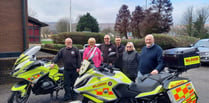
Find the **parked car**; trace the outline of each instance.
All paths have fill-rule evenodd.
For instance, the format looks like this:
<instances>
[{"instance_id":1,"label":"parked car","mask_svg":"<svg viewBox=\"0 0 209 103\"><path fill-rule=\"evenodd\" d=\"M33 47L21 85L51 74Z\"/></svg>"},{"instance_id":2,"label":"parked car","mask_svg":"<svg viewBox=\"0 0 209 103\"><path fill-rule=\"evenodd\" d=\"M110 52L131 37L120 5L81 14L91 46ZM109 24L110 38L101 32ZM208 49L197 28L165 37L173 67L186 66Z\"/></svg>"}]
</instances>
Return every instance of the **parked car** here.
<instances>
[{"instance_id":1,"label":"parked car","mask_svg":"<svg viewBox=\"0 0 209 103\"><path fill-rule=\"evenodd\" d=\"M201 63L209 63L209 39L202 39L198 41L193 45L192 43L191 46L197 48L198 48L199 52L200 58Z\"/></svg>"},{"instance_id":2,"label":"parked car","mask_svg":"<svg viewBox=\"0 0 209 103\"><path fill-rule=\"evenodd\" d=\"M80 49L79 51L81 55L81 58L83 58L83 53L86 47L88 47L88 44L84 44L83 49ZM97 47L101 45L102 44L95 44Z\"/></svg>"}]
</instances>

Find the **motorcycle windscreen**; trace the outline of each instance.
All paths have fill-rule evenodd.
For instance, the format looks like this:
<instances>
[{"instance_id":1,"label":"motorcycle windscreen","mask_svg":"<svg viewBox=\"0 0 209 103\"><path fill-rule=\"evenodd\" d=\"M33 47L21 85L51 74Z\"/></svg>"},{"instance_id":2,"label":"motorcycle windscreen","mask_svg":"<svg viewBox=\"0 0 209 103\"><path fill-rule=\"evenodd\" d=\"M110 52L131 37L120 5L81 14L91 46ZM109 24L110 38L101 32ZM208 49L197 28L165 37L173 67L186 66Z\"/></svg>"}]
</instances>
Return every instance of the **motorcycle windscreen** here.
<instances>
[{"instance_id":1,"label":"motorcycle windscreen","mask_svg":"<svg viewBox=\"0 0 209 103\"><path fill-rule=\"evenodd\" d=\"M32 46L32 47L23 52L22 54L27 55L31 57L37 53L41 48L41 46Z\"/></svg>"},{"instance_id":2,"label":"motorcycle windscreen","mask_svg":"<svg viewBox=\"0 0 209 103\"><path fill-rule=\"evenodd\" d=\"M79 71L79 75L80 75L84 74L87 70L90 64L90 62L89 61L84 59L81 66Z\"/></svg>"},{"instance_id":3,"label":"motorcycle windscreen","mask_svg":"<svg viewBox=\"0 0 209 103\"><path fill-rule=\"evenodd\" d=\"M192 82L188 82L188 83L183 84L171 89L167 92L170 100L171 100L172 103L196 103L197 99L197 97L194 86L193 86Z\"/></svg>"}]
</instances>

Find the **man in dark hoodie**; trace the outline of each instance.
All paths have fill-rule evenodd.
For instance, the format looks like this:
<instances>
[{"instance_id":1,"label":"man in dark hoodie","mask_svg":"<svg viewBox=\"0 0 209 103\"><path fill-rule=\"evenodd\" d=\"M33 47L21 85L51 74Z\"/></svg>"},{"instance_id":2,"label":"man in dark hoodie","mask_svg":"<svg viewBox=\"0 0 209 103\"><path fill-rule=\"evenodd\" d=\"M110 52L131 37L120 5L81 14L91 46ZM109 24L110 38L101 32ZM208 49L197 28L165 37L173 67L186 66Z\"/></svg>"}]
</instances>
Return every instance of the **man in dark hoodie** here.
<instances>
[{"instance_id":1,"label":"man in dark hoodie","mask_svg":"<svg viewBox=\"0 0 209 103\"><path fill-rule=\"evenodd\" d=\"M115 66L117 68L122 68L122 57L123 53L125 50L125 46L121 44L121 38L119 37L115 37L115 45L117 49L118 53L118 58L116 59Z\"/></svg>"},{"instance_id":2,"label":"man in dark hoodie","mask_svg":"<svg viewBox=\"0 0 209 103\"><path fill-rule=\"evenodd\" d=\"M111 40L109 35L105 35L104 38L104 43L102 43L99 47L100 51L101 50L103 57L103 63L108 63L106 64L114 65L114 64L116 60L118 55L117 56L117 51L116 47L109 41ZM116 52L116 55L114 56L108 57L108 56L110 52Z\"/></svg>"},{"instance_id":3,"label":"man in dark hoodie","mask_svg":"<svg viewBox=\"0 0 209 103\"><path fill-rule=\"evenodd\" d=\"M73 90L73 86L76 79L78 75L78 73L76 72L78 72L81 65L81 59L79 51L77 48L72 46L72 42L73 42L71 38L67 38L66 37L65 42L66 47L64 47L60 50L52 61L55 63L56 63L61 59L63 60L64 66L64 87L65 93L63 101L67 101L71 100L76 99L76 94ZM50 66L52 67L55 65L53 64Z\"/></svg>"}]
</instances>

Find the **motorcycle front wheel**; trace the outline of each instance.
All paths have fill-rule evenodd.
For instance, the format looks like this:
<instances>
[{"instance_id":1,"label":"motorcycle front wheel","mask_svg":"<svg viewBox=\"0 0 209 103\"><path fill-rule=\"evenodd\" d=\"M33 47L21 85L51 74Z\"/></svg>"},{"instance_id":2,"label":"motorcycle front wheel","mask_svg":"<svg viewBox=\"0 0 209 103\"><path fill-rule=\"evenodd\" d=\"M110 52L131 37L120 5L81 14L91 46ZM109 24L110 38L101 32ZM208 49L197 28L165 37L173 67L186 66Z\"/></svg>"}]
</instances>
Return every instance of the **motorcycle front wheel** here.
<instances>
[{"instance_id":1,"label":"motorcycle front wheel","mask_svg":"<svg viewBox=\"0 0 209 103\"><path fill-rule=\"evenodd\" d=\"M12 92L12 94L8 101L8 103L26 103L26 102L28 99L30 95L30 91L31 90L27 91L26 95L22 97L21 94L21 92L16 91Z\"/></svg>"}]
</instances>

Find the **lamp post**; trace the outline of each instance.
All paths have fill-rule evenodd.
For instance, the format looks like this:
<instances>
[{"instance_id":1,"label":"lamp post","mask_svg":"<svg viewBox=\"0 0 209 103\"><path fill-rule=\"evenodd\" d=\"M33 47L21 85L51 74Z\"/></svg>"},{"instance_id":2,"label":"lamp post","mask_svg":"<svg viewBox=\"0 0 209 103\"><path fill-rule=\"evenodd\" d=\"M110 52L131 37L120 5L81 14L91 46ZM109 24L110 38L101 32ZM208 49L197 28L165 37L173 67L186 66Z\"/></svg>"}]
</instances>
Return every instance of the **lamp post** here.
<instances>
[{"instance_id":1,"label":"lamp post","mask_svg":"<svg viewBox=\"0 0 209 103\"><path fill-rule=\"evenodd\" d=\"M71 21L72 23L71 16L71 8L72 4L71 6L71 0L70 1L70 32L72 32L72 24Z\"/></svg>"},{"instance_id":2,"label":"lamp post","mask_svg":"<svg viewBox=\"0 0 209 103\"><path fill-rule=\"evenodd\" d=\"M146 1L146 10L147 8L147 0Z\"/></svg>"}]
</instances>

